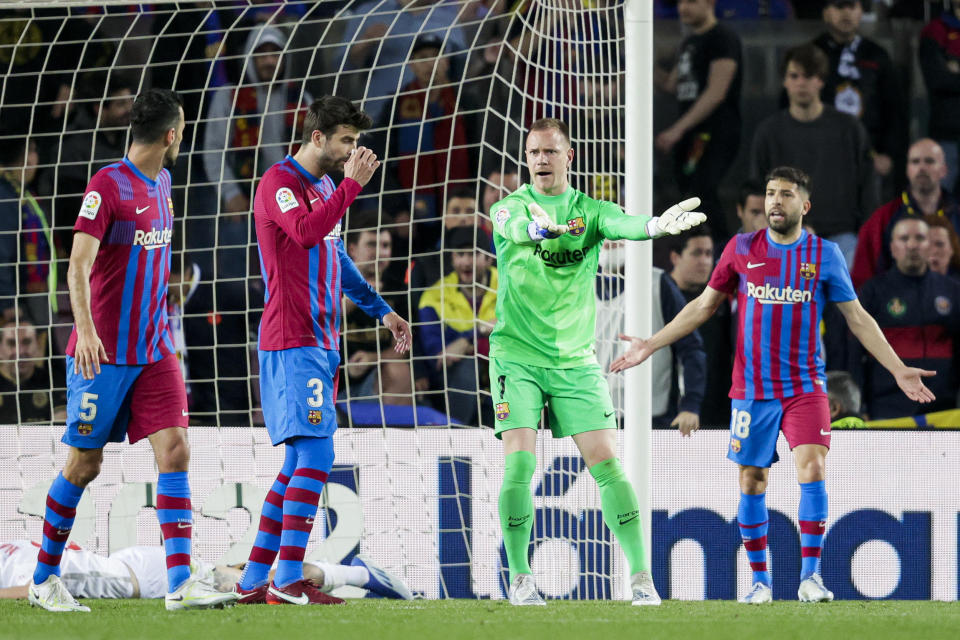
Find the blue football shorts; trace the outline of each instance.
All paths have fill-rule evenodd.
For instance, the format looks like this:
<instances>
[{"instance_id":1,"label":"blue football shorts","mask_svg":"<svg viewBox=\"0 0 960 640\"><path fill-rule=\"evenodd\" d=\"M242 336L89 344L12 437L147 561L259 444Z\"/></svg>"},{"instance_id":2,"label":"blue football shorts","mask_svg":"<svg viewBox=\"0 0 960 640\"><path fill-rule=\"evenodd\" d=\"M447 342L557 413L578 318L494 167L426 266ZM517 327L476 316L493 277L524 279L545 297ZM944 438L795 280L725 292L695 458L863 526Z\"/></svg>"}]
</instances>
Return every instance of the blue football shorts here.
<instances>
[{"instance_id":1,"label":"blue football shorts","mask_svg":"<svg viewBox=\"0 0 960 640\"><path fill-rule=\"evenodd\" d=\"M261 402L265 423L273 444L277 445L298 436L323 437L331 436L337 428L335 404L337 368L340 362L339 352L318 347L299 347L276 351L258 350L260 377Z\"/></svg>"}]
</instances>

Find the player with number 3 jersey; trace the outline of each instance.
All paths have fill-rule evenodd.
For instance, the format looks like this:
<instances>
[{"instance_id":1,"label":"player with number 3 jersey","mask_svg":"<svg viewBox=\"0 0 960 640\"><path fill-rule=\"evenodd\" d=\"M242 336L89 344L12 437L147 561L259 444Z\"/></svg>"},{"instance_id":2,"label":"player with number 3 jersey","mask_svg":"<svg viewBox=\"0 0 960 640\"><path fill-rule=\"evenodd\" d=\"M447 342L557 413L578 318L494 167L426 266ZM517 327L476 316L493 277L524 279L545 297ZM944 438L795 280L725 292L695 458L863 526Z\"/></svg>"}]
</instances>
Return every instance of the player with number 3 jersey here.
<instances>
[{"instance_id":1,"label":"player with number 3 jersey","mask_svg":"<svg viewBox=\"0 0 960 640\"><path fill-rule=\"evenodd\" d=\"M739 465L740 500L737 520L754 577L752 588L740 601L753 605L772 601L772 581L767 566L768 513L764 496L770 467L778 458L775 445L782 430L794 456L801 493L799 508L802 562L798 598L804 602L831 601L834 595L824 586L820 573L820 559L827 517L827 495L825 485L825 459L830 443L830 417L825 386L824 364L820 351L819 329L824 304L835 301L853 334L893 376L904 393L913 400L927 403L935 399L921 378L935 373L906 366L892 349L875 322L857 300L843 257L837 245L802 229L803 216L811 209L809 176L796 168L778 167L767 175L765 206L769 229L737 235L729 241L704 292L647 341L623 336L631 342L628 351L614 362L610 369L617 372L635 365L702 325L729 296L738 296L738 342L731 390L732 408L728 457Z\"/></svg>"},{"instance_id":2,"label":"player with number 3 jersey","mask_svg":"<svg viewBox=\"0 0 960 640\"><path fill-rule=\"evenodd\" d=\"M259 354L261 397L264 420L273 444L285 446L285 461L263 505L257 537L235 591L240 604L334 604L344 602L321 592L303 573L303 558L324 485L334 462L333 434L337 427L335 410L341 294L345 294L367 313L380 320L394 334L396 351L403 353L411 346L410 327L367 283L347 255L340 237L341 222L347 209L381 163L370 150L356 145L361 131L371 127L371 119L348 100L326 95L310 105L305 118L302 144L297 153L270 167L261 180L254 197L254 212L261 268L265 286L265 307L259 330ZM344 180L335 187L330 171L343 171ZM278 567L271 583L268 571L279 554Z\"/></svg>"}]
</instances>

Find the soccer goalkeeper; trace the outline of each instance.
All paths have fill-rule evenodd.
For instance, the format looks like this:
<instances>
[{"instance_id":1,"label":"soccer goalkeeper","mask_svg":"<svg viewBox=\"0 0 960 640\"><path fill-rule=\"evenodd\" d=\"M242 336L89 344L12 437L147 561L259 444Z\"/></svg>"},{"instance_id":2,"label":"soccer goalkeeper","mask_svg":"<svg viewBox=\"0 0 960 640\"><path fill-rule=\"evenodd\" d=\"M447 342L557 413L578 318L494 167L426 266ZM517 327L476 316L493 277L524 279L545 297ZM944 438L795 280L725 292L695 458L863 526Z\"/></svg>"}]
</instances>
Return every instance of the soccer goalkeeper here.
<instances>
[{"instance_id":1,"label":"soccer goalkeeper","mask_svg":"<svg viewBox=\"0 0 960 640\"><path fill-rule=\"evenodd\" d=\"M510 574L509 602L514 605L543 605L528 564L528 550L534 515L530 484L536 464L535 445L541 410L546 402L553 437L572 436L599 487L604 520L624 549L630 567L634 606L661 604L645 557L637 497L616 456L615 417L608 387L594 353L595 308L594 281L603 239L641 240L679 233L705 221L706 215L692 210L700 204L696 197L674 206L658 217L628 216L614 203L595 200L569 186L567 173L574 157L566 123L547 117L534 122L526 141L526 158L532 181L492 207L500 278L496 311L497 322L491 337L490 377L495 406L495 434L504 441L505 472L499 500L499 512Z\"/></svg>"}]
</instances>

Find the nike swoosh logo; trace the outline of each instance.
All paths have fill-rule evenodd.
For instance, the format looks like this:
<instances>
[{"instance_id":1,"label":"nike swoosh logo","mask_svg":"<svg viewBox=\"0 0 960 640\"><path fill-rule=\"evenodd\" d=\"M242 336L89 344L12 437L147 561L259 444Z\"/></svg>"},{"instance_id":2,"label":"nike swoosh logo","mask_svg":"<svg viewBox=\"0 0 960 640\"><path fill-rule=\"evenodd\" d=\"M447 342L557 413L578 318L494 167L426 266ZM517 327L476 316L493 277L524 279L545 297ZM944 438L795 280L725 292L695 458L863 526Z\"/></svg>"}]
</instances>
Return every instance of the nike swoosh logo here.
<instances>
[{"instance_id":1,"label":"nike swoosh logo","mask_svg":"<svg viewBox=\"0 0 960 640\"><path fill-rule=\"evenodd\" d=\"M182 416L184 417L188 417L188 413L186 410L182 409L181 412Z\"/></svg>"},{"instance_id":2,"label":"nike swoosh logo","mask_svg":"<svg viewBox=\"0 0 960 640\"><path fill-rule=\"evenodd\" d=\"M167 600L172 601L182 601L184 596L180 595L179 595L175 597L168 595Z\"/></svg>"},{"instance_id":3,"label":"nike swoosh logo","mask_svg":"<svg viewBox=\"0 0 960 640\"><path fill-rule=\"evenodd\" d=\"M830 435L831 432L829 430L825 431L822 429L821 428L820 433L822 436L826 436Z\"/></svg>"},{"instance_id":4,"label":"nike swoosh logo","mask_svg":"<svg viewBox=\"0 0 960 640\"><path fill-rule=\"evenodd\" d=\"M65 529L67 530L61 529L57 529L57 535L61 536L66 535L70 533L71 529Z\"/></svg>"},{"instance_id":5,"label":"nike swoosh logo","mask_svg":"<svg viewBox=\"0 0 960 640\"><path fill-rule=\"evenodd\" d=\"M527 516L516 522L508 522L508 527L513 528L524 525L529 519L529 516Z\"/></svg>"},{"instance_id":6,"label":"nike swoosh logo","mask_svg":"<svg viewBox=\"0 0 960 640\"><path fill-rule=\"evenodd\" d=\"M305 524L309 524L310 525L314 524L314 518L308 518L306 519L305 520Z\"/></svg>"},{"instance_id":7,"label":"nike swoosh logo","mask_svg":"<svg viewBox=\"0 0 960 640\"><path fill-rule=\"evenodd\" d=\"M610 411L612 412L605 412L604 414L604 418L607 418L611 416L616 412L614 411Z\"/></svg>"},{"instance_id":8,"label":"nike swoosh logo","mask_svg":"<svg viewBox=\"0 0 960 640\"><path fill-rule=\"evenodd\" d=\"M321 198L319 197L315 198L310 200L310 204L312 204L319 200Z\"/></svg>"},{"instance_id":9,"label":"nike swoosh logo","mask_svg":"<svg viewBox=\"0 0 960 640\"><path fill-rule=\"evenodd\" d=\"M138 215L150 208L150 205L147 206L142 208L138 207L136 209L136 214L138 214Z\"/></svg>"},{"instance_id":10,"label":"nike swoosh logo","mask_svg":"<svg viewBox=\"0 0 960 640\"><path fill-rule=\"evenodd\" d=\"M752 263L748 261L746 265L747 269L751 269L765 265L765 263Z\"/></svg>"},{"instance_id":11,"label":"nike swoosh logo","mask_svg":"<svg viewBox=\"0 0 960 640\"><path fill-rule=\"evenodd\" d=\"M270 589L271 593L281 599L296 605L307 605L310 599L306 593L301 594L298 598L273 589Z\"/></svg>"},{"instance_id":12,"label":"nike swoosh logo","mask_svg":"<svg viewBox=\"0 0 960 640\"><path fill-rule=\"evenodd\" d=\"M192 523L184 522L178 522L178 527L179 529L183 529L192 527Z\"/></svg>"},{"instance_id":13,"label":"nike swoosh logo","mask_svg":"<svg viewBox=\"0 0 960 640\"><path fill-rule=\"evenodd\" d=\"M635 515L627 519L619 520L619 525L623 525L632 521L638 518L638 515Z\"/></svg>"}]
</instances>

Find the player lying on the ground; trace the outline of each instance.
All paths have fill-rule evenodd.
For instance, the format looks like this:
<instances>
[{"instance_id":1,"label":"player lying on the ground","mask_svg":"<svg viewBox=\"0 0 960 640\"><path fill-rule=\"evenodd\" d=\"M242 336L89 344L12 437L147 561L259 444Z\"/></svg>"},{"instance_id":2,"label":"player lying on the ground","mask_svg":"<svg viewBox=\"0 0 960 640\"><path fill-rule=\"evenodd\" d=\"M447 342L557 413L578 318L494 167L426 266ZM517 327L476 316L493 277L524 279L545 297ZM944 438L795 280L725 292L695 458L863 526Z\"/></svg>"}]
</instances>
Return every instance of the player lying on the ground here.
<instances>
[{"instance_id":1,"label":"player lying on the ground","mask_svg":"<svg viewBox=\"0 0 960 640\"><path fill-rule=\"evenodd\" d=\"M81 548L71 543L64 552L61 562L61 580L74 597L99 599L120 598L163 598L167 592L166 553L160 546L136 546L122 549L106 557ZM386 598L411 600L413 595L401 579L383 569L364 556L355 556L350 566L306 561L304 565L304 577L316 584L320 591L328 593L342 586L359 587ZM28 595L29 584L36 562L39 545L25 540L0 543L0 599L25 599ZM218 592L231 592L242 571L242 565L214 565L202 564L200 570L208 584Z\"/></svg>"}]
</instances>

